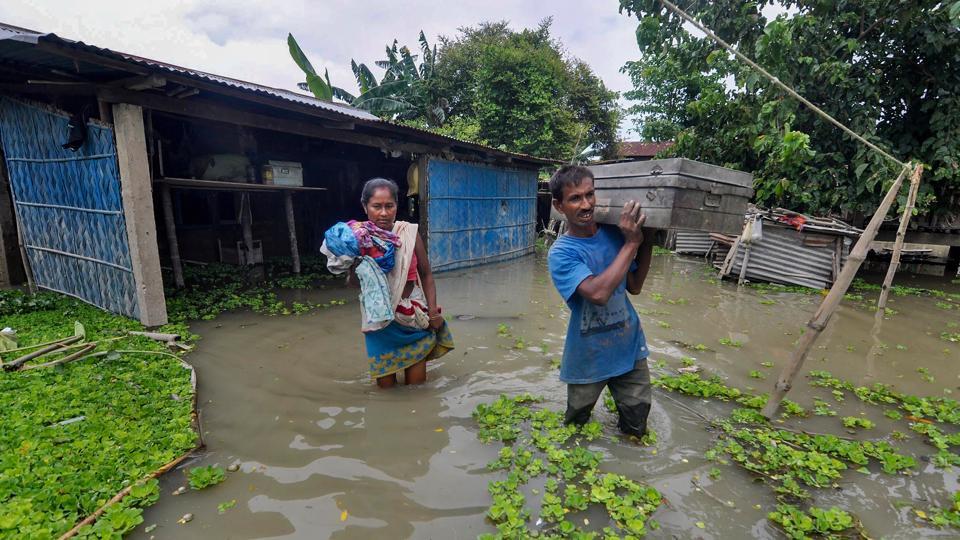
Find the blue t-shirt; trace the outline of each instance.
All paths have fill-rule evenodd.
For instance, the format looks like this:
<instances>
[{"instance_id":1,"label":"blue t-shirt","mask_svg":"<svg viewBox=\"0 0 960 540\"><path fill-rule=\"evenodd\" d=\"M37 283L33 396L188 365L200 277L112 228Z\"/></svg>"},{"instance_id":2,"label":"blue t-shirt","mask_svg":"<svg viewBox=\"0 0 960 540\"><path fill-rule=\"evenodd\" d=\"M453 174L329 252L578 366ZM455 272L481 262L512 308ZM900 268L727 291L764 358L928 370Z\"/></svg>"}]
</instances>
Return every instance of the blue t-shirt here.
<instances>
[{"instance_id":1,"label":"blue t-shirt","mask_svg":"<svg viewBox=\"0 0 960 540\"><path fill-rule=\"evenodd\" d=\"M593 237L585 238L564 235L558 238L549 251L548 263L553 283L571 310L560 374L560 380L566 383L581 384L596 382L627 373L633 369L637 360L645 359L648 355L645 337L635 310L626 295L626 276L605 305L595 305L576 293L577 288L587 277L599 275L611 265L624 244L623 236L616 227L600 225L598 231Z\"/></svg>"}]
</instances>

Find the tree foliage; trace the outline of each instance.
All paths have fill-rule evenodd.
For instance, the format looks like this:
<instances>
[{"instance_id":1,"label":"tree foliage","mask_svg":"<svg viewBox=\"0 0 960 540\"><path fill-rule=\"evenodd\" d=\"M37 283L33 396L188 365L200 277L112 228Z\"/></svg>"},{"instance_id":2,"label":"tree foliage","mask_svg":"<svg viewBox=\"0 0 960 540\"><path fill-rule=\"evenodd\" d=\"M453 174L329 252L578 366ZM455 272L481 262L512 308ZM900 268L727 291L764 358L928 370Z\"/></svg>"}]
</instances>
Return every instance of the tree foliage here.
<instances>
[{"instance_id":1,"label":"tree foliage","mask_svg":"<svg viewBox=\"0 0 960 540\"><path fill-rule=\"evenodd\" d=\"M563 159L579 154L586 143L609 155L616 152L616 133L620 119L616 93L608 90L586 63L565 54L561 44L550 35L551 19L546 19L536 29L511 30L506 22L486 22L474 27L461 28L456 37L441 37L434 78L430 85L431 92L448 100L451 123L460 126L477 140L509 150Z\"/></svg>"},{"instance_id":2,"label":"tree foliage","mask_svg":"<svg viewBox=\"0 0 960 540\"><path fill-rule=\"evenodd\" d=\"M764 0L749 2L725 0L714 2L684 2L680 5L714 32L838 120L902 160L916 159L927 165L917 205L922 211L947 212L960 193L960 33L957 25L960 3L923 0L916 2L821 0ZM621 9L638 17L637 39L641 58L624 65L636 88L625 96L637 102L629 111L637 115L640 134L654 140L677 140L668 153L755 172L758 202L820 213L839 213L854 219L873 212L897 172L897 167L832 126L698 32L692 34L679 18L655 0L621 0ZM769 19L764 13L779 13Z\"/></svg>"}]
</instances>

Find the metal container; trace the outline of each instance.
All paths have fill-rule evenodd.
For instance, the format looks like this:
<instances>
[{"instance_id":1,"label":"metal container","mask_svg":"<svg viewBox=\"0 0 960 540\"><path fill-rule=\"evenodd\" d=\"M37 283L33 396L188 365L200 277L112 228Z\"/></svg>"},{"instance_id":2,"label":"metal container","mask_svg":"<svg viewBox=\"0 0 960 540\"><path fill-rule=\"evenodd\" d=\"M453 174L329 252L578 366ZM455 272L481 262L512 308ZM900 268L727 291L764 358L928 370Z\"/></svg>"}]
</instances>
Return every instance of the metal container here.
<instances>
[{"instance_id":1,"label":"metal container","mask_svg":"<svg viewBox=\"0 0 960 540\"><path fill-rule=\"evenodd\" d=\"M749 199L753 196L753 178L751 174L681 158L595 165L588 167L595 176L596 203L595 218L600 223L617 224L624 204L631 199L639 202L646 216L645 226L660 229L694 230L738 235L742 230L744 217Z\"/></svg>"},{"instance_id":2,"label":"metal container","mask_svg":"<svg viewBox=\"0 0 960 540\"><path fill-rule=\"evenodd\" d=\"M270 160L263 167L262 175L264 184L287 186L303 186L303 169L301 164L297 162L278 161Z\"/></svg>"}]
</instances>

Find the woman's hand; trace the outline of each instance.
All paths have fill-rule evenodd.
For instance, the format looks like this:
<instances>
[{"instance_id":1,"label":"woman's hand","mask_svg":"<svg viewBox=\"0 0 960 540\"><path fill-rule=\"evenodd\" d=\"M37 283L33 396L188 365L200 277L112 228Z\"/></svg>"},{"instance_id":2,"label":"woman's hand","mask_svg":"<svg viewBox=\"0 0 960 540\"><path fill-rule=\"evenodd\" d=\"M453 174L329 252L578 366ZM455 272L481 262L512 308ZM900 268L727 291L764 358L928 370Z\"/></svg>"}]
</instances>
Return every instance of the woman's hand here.
<instances>
[{"instance_id":1,"label":"woman's hand","mask_svg":"<svg viewBox=\"0 0 960 540\"><path fill-rule=\"evenodd\" d=\"M432 330L437 331L441 329L443 325L444 321L443 317L438 313L429 313L429 323L428 328Z\"/></svg>"},{"instance_id":2,"label":"woman's hand","mask_svg":"<svg viewBox=\"0 0 960 540\"><path fill-rule=\"evenodd\" d=\"M357 257L351 265L347 273L346 280L346 286L353 288L360 288L360 283L358 278L356 275L356 269L359 265L362 260L362 257Z\"/></svg>"}]
</instances>

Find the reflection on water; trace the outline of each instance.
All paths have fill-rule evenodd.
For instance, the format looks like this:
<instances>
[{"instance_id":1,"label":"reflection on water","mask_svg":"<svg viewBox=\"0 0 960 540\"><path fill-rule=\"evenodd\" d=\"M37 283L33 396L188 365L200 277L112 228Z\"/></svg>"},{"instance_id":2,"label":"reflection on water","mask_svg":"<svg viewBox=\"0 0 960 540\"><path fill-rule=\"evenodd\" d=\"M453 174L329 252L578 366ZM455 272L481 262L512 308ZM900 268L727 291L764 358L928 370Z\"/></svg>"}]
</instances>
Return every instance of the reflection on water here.
<instances>
[{"instance_id":1,"label":"reflection on water","mask_svg":"<svg viewBox=\"0 0 960 540\"><path fill-rule=\"evenodd\" d=\"M169 493L186 482L181 469L164 477L162 501L145 512L145 525L159 525L148 535L138 528L134 538L471 538L493 530L482 517L489 503L486 483L499 476L485 471L499 447L477 443L471 411L502 393L530 392L546 396L546 406L562 408L566 394L554 366L561 352L568 313L550 283L542 260L530 257L509 263L439 275L437 292L451 323L458 349L431 365L427 385L379 391L368 378L354 291L339 289L290 293L316 302L344 297L349 303L301 316L273 317L235 312L192 327L203 339L189 359L197 369L207 452L189 464L241 465L222 485L174 497ZM819 302L820 296L762 292L714 281L699 260L657 256L644 292L635 298L654 358L667 364L653 373L675 369L685 356L737 387L767 391L791 353L794 341ZM657 391L650 419L660 439L654 449L602 440L592 445L610 458L603 468L655 485L670 502L655 514L662 526L652 537L779 538L764 516L774 505L770 490L731 466L715 481L705 474L713 465L702 457L714 440L702 421ZM932 395L958 390L958 346L938 338L959 312L937 308L929 298L893 296L890 306L899 312L886 319L853 302L845 302L811 354L804 369L824 369L856 383L886 382L909 394ZM905 539L953 532L920 528L917 519L897 502L922 500L927 507L946 502L947 492L959 489L957 473L940 471L927 464L924 473L913 477L847 473L841 489L815 492L818 506L837 505L856 513L873 535ZM806 429L839 432L839 416L864 413L880 426L865 436L880 438L896 426L877 409L849 399L834 405L838 418L814 417L803 421ZM798 382L790 398L809 408L814 396L832 401L829 392ZM709 416L728 413L730 406L670 395ZM916 440L904 442L906 451L929 456L933 449ZM615 418L600 405L594 413L614 435ZM696 490L690 481L695 475L713 497L734 503L730 507ZM217 504L236 498L238 506L218 515ZM188 511L196 515L192 522L179 526L175 520ZM917 374L919 366L929 370L933 384ZM720 338L739 341L742 347L720 345ZM922 284L956 292L954 284ZM766 381L749 377L752 369L766 374ZM709 525L705 531L694 527L699 520ZM498 335L498 325L507 325L505 335Z\"/></svg>"}]
</instances>

